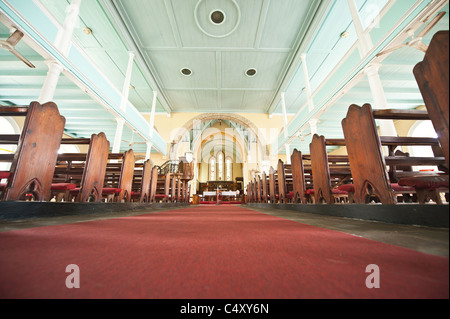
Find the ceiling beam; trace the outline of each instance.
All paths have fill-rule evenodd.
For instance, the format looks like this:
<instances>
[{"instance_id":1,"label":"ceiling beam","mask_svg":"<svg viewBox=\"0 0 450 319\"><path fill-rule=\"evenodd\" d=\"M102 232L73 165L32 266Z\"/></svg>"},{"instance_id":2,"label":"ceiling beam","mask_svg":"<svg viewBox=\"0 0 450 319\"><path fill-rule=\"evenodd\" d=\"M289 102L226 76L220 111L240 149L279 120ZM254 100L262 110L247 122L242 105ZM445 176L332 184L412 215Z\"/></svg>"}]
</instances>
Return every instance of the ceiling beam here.
<instances>
[{"instance_id":1,"label":"ceiling beam","mask_svg":"<svg viewBox=\"0 0 450 319\"><path fill-rule=\"evenodd\" d=\"M142 45L138 45L138 41L129 30L133 30L127 17L126 17L120 13L125 11L123 7L118 1L112 0L101 0L99 1L110 19L118 31L127 47L135 54L136 62L139 66L146 80L147 80L153 91L158 92L158 96L163 98L158 99L166 112L170 114L173 110L167 101L169 99L165 96L164 92L158 83L162 83L154 73L152 73L148 60L142 50Z\"/></svg>"}]
</instances>

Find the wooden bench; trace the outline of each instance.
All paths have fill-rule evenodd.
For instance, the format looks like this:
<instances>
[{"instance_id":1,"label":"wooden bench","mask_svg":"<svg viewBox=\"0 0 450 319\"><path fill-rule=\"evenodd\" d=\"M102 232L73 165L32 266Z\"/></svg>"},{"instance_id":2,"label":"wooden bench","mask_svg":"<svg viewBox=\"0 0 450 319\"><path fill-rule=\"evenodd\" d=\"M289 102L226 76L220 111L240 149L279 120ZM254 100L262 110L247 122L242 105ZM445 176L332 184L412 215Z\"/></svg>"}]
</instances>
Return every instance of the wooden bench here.
<instances>
[{"instance_id":1,"label":"wooden bench","mask_svg":"<svg viewBox=\"0 0 450 319\"><path fill-rule=\"evenodd\" d=\"M279 188L278 179L278 174L276 170L272 167L270 167L269 172L269 202L272 203L277 203L278 201Z\"/></svg>"},{"instance_id":2,"label":"wooden bench","mask_svg":"<svg viewBox=\"0 0 450 319\"><path fill-rule=\"evenodd\" d=\"M283 203L287 203L292 201L293 195L293 182L292 169L290 164L286 164L280 159L278 160L277 171L278 192L276 195L278 202Z\"/></svg>"},{"instance_id":3,"label":"wooden bench","mask_svg":"<svg viewBox=\"0 0 450 319\"><path fill-rule=\"evenodd\" d=\"M156 169L156 174L154 171L152 174L152 190L155 190L154 191L151 196L151 201L154 202L168 202L170 201L171 177L171 173L162 174L158 174L158 169L159 168L155 167L153 168Z\"/></svg>"},{"instance_id":4,"label":"wooden bench","mask_svg":"<svg viewBox=\"0 0 450 319\"><path fill-rule=\"evenodd\" d=\"M369 195L375 195L382 204L393 204L397 203L393 187L403 187L395 183L402 178L416 176L421 172L399 171L395 167L404 166L436 165L442 168L446 165L445 158L438 155L442 154L437 139L414 137L386 137L378 135L375 119L394 119L399 120L424 119L428 118L426 112L411 110L381 110L373 111L369 103L361 106L351 105L348 110L346 118L342 119L342 123L354 186L354 199L356 203L367 203ZM435 152L435 157L417 157L397 156L393 153L396 147L405 145L429 145ZM389 153L386 157L382 150L382 145L388 145ZM427 174L437 176L439 174ZM391 180L390 176L396 179Z\"/></svg>"},{"instance_id":5,"label":"wooden bench","mask_svg":"<svg viewBox=\"0 0 450 319\"><path fill-rule=\"evenodd\" d=\"M0 107L0 116L25 116L25 122L20 137L14 136L7 137L3 134L1 140L10 144L13 140L17 140L18 147L14 155L6 154L0 156L0 161L11 161L11 167L9 172L3 172L1 176L8 180L4 190L2 193L2 200L25 200L28 194L34 201L49 201L51 194L51 186L57 158L57 156L63 134L65 123L65 118L60 115L57 105L55 103L49 102L42 105L37 102L33 102L27 107Z\"/></svg>"},{"instance_id":6,"label":"wooden bench","mask_svg":"<svg viewBox=\"0 0 450 319\"><path fill-rule=\"evenodd\" d=\"M413 72L425 103L429 116L437 134L446 162L447 167L449 167L449 74L449 30L445 31L440 31L435 34L432 39L423 60L414 67Z\"/></svg>"},{"instance_id":7,"label":"wooden bench","mask_svg":"<svg viewBox=\"0 0 450 319\"><path fill-rule=\"evenodd\" d=\"M109 152L110 143L107 139L105 134L102 132L98 134L92 134L89 140L89 148L87 154L81 153L59 154L58 159L58 163L55 172L55 181L62 176L66 177L65 189L55 188L60 183L53 183L53 192L58 193L65 192L64 199L68 201L85 202L101 202L103 198L103 189ZM66 198L68 190L69 196Z\"/></svg>"},{"instance_id":8,"label":"wooden bench","mask_svg":"<svg viewBox=\"0 0 450 319\"><path fill-rule=\"evenodd\" d=\"M351 181L351 172L348 159L348 156L336 156L328 155L326 146L345 146L345 140L331 139L324 139L326 138L315 133L310 144L311 167L314 187L313 190L309 191L309 194L314 196L314 202L332 204L343 201L348 202L348 192L337 187L343 184Z\"/></svg>"},{"instance_id":9,"label":"wooden bench","mask_svg":"<svg viewBox=\"0 0 450 319\"><path fill-rule=\"evenodd\" d=\"M103 198L106 198L107 202L131 202L133 178L134 176L135 160L134 151L131 149L123 153L122 162L120 166L107 164L105 179L105 184L102 191Z\"/></svg>"}]
</instances>

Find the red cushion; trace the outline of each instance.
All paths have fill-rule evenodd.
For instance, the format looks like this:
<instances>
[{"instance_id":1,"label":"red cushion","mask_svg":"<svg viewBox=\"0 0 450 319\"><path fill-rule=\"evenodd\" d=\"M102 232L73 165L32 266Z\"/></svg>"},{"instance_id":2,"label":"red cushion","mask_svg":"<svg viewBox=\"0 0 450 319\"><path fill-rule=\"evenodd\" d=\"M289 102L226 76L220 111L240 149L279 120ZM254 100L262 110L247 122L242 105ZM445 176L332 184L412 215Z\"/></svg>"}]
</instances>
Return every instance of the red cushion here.
<instances>
[{"instance_id":1,"label":"red cushion","mask_svg":"<svg viewBox=\"0 0 450 319\"><path fill-rule=\"evenodd\" d=\"M332 194L337 195L345 195L349 193L346 191L336 189L332 189ZM314 189L308 189L306 192L307 195L314 195L315 191Z\"/></svg>"},{"instance_id":2,"label":"red cushion","mask_svg":"<svg viewBox=\"0 0 450 319\"><path fill-rule=\"evenodd\" d=\"M355 192L354 184L343 184L338 187L338 190L348 192L346 193L351 192Z\"/></svg>"},{"instance_id":3,"label":"red cushion","mask_svg":"<svg viewBox=\"0 0 450 319\"><path fill-rule=\"evenodd\" d=\"M10 178L8 177L12 174L10 172L6 171L0 171L0 179L3 179Z\"/></svg>"},{"instance_id":4,"label":"red cushion","mask_svg":"<svg viewBox=\"0 0 450 319\"><path fill-rule=\"evenodd\" d=\"M74 194L79 193L80 189L81 188L76 188L69 191L71 192L69 193Z\"/></svg>"},{"instance_id":5,"label":"red cushion","mask_svg":"<svg viewBox=\"0 0 450 319\"><path fill-rule=\"evenodd\" d=\"M337 189L332 189L332 194L337 195L347 195L348 193L348 192L343 190Z\"/></svg>"},{"instance_id":6,"label":"red cushion","mask_svg":"<svg viewBox=\"0 0 450 319\"><path fill-rule=\"evenodd\" d=\"M414 187L406 186L400 186L399 184L395 183L391 183L391 188L394 189L392 190L397 192L406 191L411 191L413 192L415 190Z\"/></svg>"},{"instance_id":7,"label":"red cushion","mask_svg":"<svg viewBox=\"0 0 450 319\"><path fill-rule=\"evenodd\" d=\"M408 186L413 187L419 189L425 189L432 190L440 188L449 188L449 175L444 175L438 176L418 176L403 178L397 183L401 186Z\"/></svg>"},{"instance_id":8,"label":"red cushion","mask_svg":"<svg viewBox=\"0 0 450 319\"><path fill-rule=\"evenodd\" d=\"M119 193L123 190L119 188L103 188L102 191L103 194L114 194Z\"/></svg>"},{"instance_id":9,"label":"red cushion","mask_svg":"<svg viewBox=\"0 0 450 319\"><path fill-rule=\"evenodd\" d=\"M51 187L51 190L55 191L60 190L71 190L76 188L76 184L70 183L53 183Z\"/></svg>"},{"instance_id":10,"label":"red cushion","mask_svg":"<svg viewBox=\"0 0 450 319\"><path fill-rule=\"evenodd\" d=\"M164 198L168 195L160 194L156 194L155 197L158 198Z\"/></svg>"},{"instance_id":11,"label":"red cushion","mask_svg":"<svg viewBox=\"0 0 450 319\"><path fill-rule=\"evenodd\" d=\"M293 191L289 192L286 196L287 199L292 199L293 197L293 192L291 192Z\"/></svg>"}]
</instances>

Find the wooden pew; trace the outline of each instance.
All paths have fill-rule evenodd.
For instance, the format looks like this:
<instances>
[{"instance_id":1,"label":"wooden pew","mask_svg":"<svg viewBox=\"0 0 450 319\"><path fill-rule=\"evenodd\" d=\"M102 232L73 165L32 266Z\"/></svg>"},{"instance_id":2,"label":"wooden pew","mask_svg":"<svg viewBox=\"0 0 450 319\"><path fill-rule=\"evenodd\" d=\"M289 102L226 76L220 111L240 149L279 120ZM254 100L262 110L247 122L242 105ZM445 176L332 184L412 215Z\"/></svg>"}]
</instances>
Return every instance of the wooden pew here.
<instances>
[{"instance_id":1,"label":"wooden pew","mask_svg":"<svg viewBox=\"0 0 450 319\"><path fill-rule=\"evenodd\" d=\"M110 144L103 132L96 134L92 134L89 140L89 148L87 154L80 153L78 154L61 154L58 158L60 161L70 163L74 161L83 161L83 165L76 165L73 167L69 165L57 168L57 173L61 174L65 173L73 177L79 175L81 170L82 175L79 184L76 181L76 177L70 181L77 185L75 189L70 190L70 202L74 197L76 202L101 202L103 197L103 190Z\"/></svg>"},{"instance_id":2,"label":"wooden pew","mask_svg":"<svg viewBox=\"0 0 450 319\"><path fill-rule=\"evenodd\" d=\"M449 30L445 31L440 31L435 34L432 39L423 60L414 67L413 72L425 103L428 112L438 137L446 162L447 167L449 167L449 74Z\"/></svg>"},{"instance_id":3,"label":"wooden pew","mask_svg":"<svg viewBox=\"0 0 450 319\"><path fill-rule=\"evenodd\" d=\"M402 171L392 171L395 167L400 166L436 165L442 168L446 164L444 156L439 156L440 150L436 139L405 137L379 137L377 129L375 119L392 119L401 120L408 119L427 118L427 113L413 110L381 110L373 111L369 103L361 106L351 105L348 110L346 118L342 119L342 123L355 191L354 198L356 203L366 203L369 194L375 194L382 204L397 204L393 189L394 183L402 178L420 174L420 172ZM404 145L430 145L435 151L435 157L397 157L393 152L395 147ZM387 157L383 154L382 145L390 145L390 151ZM392 170L390 175L387 166ZM391 180L390 176L395 178L396 180ZM440 200L434 197L435 202Z\"/></svg>"},{"instance_id":4,"label":"wooden pew","mask_svg":"<svg viewBox=\"0 0 450 319\"><path fill-rule=\"evenodd\" d=\"M315 133L310 144L311 165L314 189L314 202L319 203L324 202L328 204L333 204L344 199L344 202L348 201L348 192L337 188L342 184L351 181L351 173L348 158L348 156L336 156L328 155L326 147L329 146L344 146L346 141L337 139L327 140L324 136L320 136Z\"/></svg>"},{"instance_id":5,"label":"wooden pew","mask_svg":"<svg viewBox=\"0 0 450 319\"><path fill-rule=\"evenodd\" d=\"M155 202L170 202L171 178L172 173L160 174L159 175L158 168L156 168L156 179L154 180L155 175L152 175L152 185L154 188L154 192L152 195L152 201Z\"/></svg>"},{"instance_id":6,"label":"wooden pew","mask_svg":"<svg viewBox=\"0 0 450 319\"><path fill-rule=\"evenodd\" d=\"M133 178L134 176L135 160L134 151L131 149L123 153L122 162L120 168L116 166L112 166L112 169L108 169L108 164L105 177L106 179L111 178L111 179L107 185L104 185L102 192L103 197L107 199L108 202L131 202Z\"/></svg>"},{"instance_id":7,"label":"wooden pew","mask_svg":"<svg viewBox=\"0 0 450 319\"><path fill-rule=\"evenodd\" d=\"M278 183L278 176L277 171L275 171L273 167L270 167L269 174L269 202L272 203L277 203L278 201L279 188Z\"/></svg>"},{"instance_id":8,"label":"wooden pew","mask_svg":"<svg viewBox=\"0 0 450 319\"><path fill-rule=\"evenodd\" d=\"M267 203L269 199L269 182L267 178L267 176L265 172L264 171L261 177L262 195L262 201L263 203Z\"/></svg>"},{"instance_id":9,"label":"wooden pew","mask_svg":"<svg viewBox=\"0 0 450 319\"><path fill-rule=\"evenodd\" d=\"M292 182L293 186L293 192L292 203L301 203L305 204L305 203L309 202L309 197L306 192L307 191L305 175L305 168L302 153L295 149L291 155Z\"/></svg>"},{"instance_id":10,"label":"wooden pew","mask_svg":"<svg viewBox=\"0 0 450 319\"><path fill-rule=\"evenodd\" d=\"M49 201L51 194L51 186L56 162L65 124L65 118L61 116L55 103L49 102L42 105L37 102L32 102L28 108L22 107L0 107L0 115L5 116L26 116L24 126L22 132L17 140L18 146L16 152L12 157L8 154L5 156L0 156L0 160L5 161L11 160L12 164L9 173L3 173L3 177L7 177L8 182L2 194L2 200L25 200L28 193L31 194L34 201Z\"/></svg>"},{"instance_id":11,"label":"wooden pew","mask_svg":"<svg viewBox=\"0 0 450 319\"><path fill-rule=\"evenodd\" d=\"M278 189L277 198L280 203L287 203L292 201L293 195L293 186L292 169L290 164L285 164L280 158L277 167L277 175Z\"/></svg>"}]
</instances>

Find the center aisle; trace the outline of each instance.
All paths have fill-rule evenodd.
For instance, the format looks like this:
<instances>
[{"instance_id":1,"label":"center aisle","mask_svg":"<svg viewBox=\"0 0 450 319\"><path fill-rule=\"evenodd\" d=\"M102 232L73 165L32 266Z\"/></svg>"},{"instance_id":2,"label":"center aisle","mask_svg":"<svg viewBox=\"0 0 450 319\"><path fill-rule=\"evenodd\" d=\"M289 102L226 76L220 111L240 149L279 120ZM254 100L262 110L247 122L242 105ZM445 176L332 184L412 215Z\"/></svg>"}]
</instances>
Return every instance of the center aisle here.
<instances>
[{"instance_id":1,"label":"center aisle","mask_svg":"<svg viewBox=\"0 0 450 319\"><path fill-rule=\"evenodd\" d=\"M340 232L303 224L264 214L238 206L217 206L207 205L134 216L12 231L0 233L0 298L105 298L226 299L369 298L449 298L449 259L373 241ZM80 288L66 288L66 279L73 274L65 270L71 263L79 267ZM366 282L373 283L374 271L366 272L366 266L378 265L380 288L368 289Z\"/></svg>"}]
</instances>

